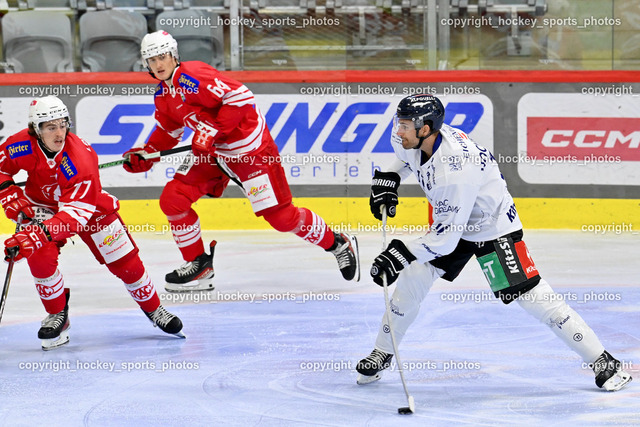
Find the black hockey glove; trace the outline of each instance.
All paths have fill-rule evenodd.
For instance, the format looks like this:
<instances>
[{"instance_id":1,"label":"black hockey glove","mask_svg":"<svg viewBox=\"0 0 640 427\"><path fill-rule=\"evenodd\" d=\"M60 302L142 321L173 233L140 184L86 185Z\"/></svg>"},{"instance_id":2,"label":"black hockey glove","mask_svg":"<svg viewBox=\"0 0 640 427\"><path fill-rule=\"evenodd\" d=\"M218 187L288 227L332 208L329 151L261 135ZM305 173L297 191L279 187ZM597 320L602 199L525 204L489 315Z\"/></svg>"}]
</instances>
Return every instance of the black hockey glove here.
<instances>
[{"instance_id":1,"label":"black hockey glove","mask_svg":"<svg viewBox=\"0 0 640 427\"><path fill-rule=\"evenodd\" d=\"M391 285L396 280L399 275L401 270L417 259L407 248L402 241L395 239L390 242L386 250L379 254L374 261L370 273L373 278L374 282L380 286L383 286L382 278L382 274L385 274L387 279L387 285Z\"/></svg>"},{"instance_id":2,"label":"black hockey glove","mask_svg":"<svg viewBox=\"0 0 640 427\"><path fill-rule=\"evenodd\" d=\"M381 172L376 170L371 184L370 207L372 213L377 220L382 220L381 208L382 204L386 206L387 214L390 217L394 217L396 213L396 207L398 204L398 190L400 183L400 176L395 172Z\"/></svg>"}]
</instances>

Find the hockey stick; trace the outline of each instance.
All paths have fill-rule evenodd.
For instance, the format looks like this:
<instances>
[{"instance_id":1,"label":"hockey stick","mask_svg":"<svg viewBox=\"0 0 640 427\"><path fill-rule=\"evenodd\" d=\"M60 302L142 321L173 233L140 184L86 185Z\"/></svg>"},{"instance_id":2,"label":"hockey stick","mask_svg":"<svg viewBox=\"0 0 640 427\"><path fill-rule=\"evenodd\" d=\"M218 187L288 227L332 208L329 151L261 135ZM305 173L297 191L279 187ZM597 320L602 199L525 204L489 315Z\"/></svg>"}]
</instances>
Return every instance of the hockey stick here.
<instances>
[{"instance_id":1,"label":"hockey stick","mask_svg":"<svg viewBox=\"0 0 640 427\"><path fill-rule=\"evenodd\" d=\"M387 278L384 272L382 274L382 278L386 311L386 316L394 352L401 380L407 400L409 406L398 408L398 414L413 414L415 411L415 404L413 396L409 392L404 375L402 364L399 355L391 320L391 310L388 289ZM382 219L382 241L383 239L382 251L386 250L387 245L386 240L387 211L385 205L382 205L381 209Z\"/></svg>"},{"instance_id":2,"label":"hockey stick","mask_svg":"<svg viewBox=\"0 0 640 427\"><path fill-rule=\"evenodd\" d=\"M2 317L4 310L9 287L16 256L17 252L13 253L11 250L9 253L8 265L1 297L0 304L0 322ZM20 231L22 219L24 214L20 213L17 218L17 222L14 234Z\"/></svg>"},{"instance_id":3,"label":"hockey stick","mask_svg":"<svg viewBox=\"0 0 640 427\"><path fill-rule=\"evenodd\" d=\"M140 156L145 160L150 160L178 153L185 152L191 150L191 145L182 146L174 148L150 153L141 154ZM130 161L128 157L113 161L104 163L98 165L98 168L101 169L108 168L124 164L125 162ZM15 184L19 186L23 186L27 183L24 181L17 183Z\"/></svg>"},{"instance_id":4,"label":"hockey stick","mask_svg":"<svg viewBox=\"0 0 640 427\"><path fill-rule=\"evenodd\" d=\"M191 150L191 145L182 146L174 148L150 153L141 154L140 156L145 160L150 160L174 154ZM97 167L100 169L107 168L120 165L128 161L129 161L129 157L101 164Z\"/></svg>"}]
</instances>

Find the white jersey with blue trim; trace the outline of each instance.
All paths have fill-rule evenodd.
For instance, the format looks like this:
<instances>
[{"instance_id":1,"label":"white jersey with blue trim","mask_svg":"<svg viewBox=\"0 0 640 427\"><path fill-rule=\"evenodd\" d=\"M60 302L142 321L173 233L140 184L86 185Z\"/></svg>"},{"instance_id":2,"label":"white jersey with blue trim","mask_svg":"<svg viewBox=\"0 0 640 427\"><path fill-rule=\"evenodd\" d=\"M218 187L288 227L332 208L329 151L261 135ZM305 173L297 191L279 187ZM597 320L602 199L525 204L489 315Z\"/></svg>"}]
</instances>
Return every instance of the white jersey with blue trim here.
<instances>
[{"instance_id":1,"label":"white jersey with blue trim","mask_svg":"<svg viewBox=\"0 0 640 427\"><path fill-rule=\"evenodd\" d=\"M404 164L396 163L395 171L404 179L412 173L416 176L419 183L433 209L433 223L427 234L407 244L408 248L420 262L427 262L450 253L455 249L460 239L475 242L492 240L523 228L512 198L508 191L506 183L493 156L489 150L477 144L460 130L443 124L433 146L433 153L430 158L421 150L403 148L395 128L392 134L392 145L398 158Z\"/></svg>"}]
</instances>

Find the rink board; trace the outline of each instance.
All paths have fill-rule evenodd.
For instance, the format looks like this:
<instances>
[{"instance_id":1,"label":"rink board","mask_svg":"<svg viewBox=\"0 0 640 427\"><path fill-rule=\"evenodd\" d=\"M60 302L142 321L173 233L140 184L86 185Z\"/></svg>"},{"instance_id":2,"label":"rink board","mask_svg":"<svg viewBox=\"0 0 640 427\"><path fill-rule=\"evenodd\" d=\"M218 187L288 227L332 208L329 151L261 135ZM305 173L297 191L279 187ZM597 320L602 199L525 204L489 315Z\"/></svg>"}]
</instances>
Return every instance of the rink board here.
<instances>
[{"instance_id":1,"label":"rink board","mask_svg":"<svg viewBox=\"0 0 640 427\"><path fill-rule=\"evenodd\" d=\"M525 229L569 229L598 234L613 233L637 234L640 229L640 200L602 199L574 199L516 198L515 202ZM294 199L294 205L308 208L322 216L333 230L356 233L378 230L380 223L370 214L368 198L321 198L305 197ZM194 205L194 209L199 213L202 228L208 230L264 230L272 228L263 219L255 216L247 199L234 198L212 199L204 197ZM120 213L131 232L154 232L158 234L169 234L168 222L160 209L158 200L121 200ZM401 198L396 217L388 220L394 232L405 234L425 234L428 222L428 203L425 197ZM11 234L16 226L3 216L0 220L0 234Z\"/></svg>"},{"instance_id":2,"label":"rink board","mask_svg":"<svg viewBox=\"0 0 640 427\"><path fill-rule=\"evenodd\" d=\"M228 75L245 83L253 92L280 152L282 165L298 206L310 207L339 228L357 230L377 225L368 212L368 189L374 170L383 169L395 158L389 139L393 114L398 101L410 93L427 92L440 96L446 109L445 122L459 128L493 152L514 198L526 228L565 229L604 229L629 231L638 220L640 193L640 129L640 102L640 75L636 72L536 72L516 71L486 72L308 71L302 72L233 72ZM155 126L153 100L156 82L145 73L59 73L53 83L47 74L6 75L0 83L0 142L24 127L28 104L34 96L57 95L70 107L75 132L92 145L103 162L113 161L129 148L143 145ZM119 167L100 170L103 187L121 200L123 216L128 224L160 230L167 224L156 202L165 183L174 176L183 158L174 155L156 164L150 173L129 174ZM205 229L268 229L265 221L255 218L242 194L229 188L222 200L201 199L196 206ZM426 204L415 178L409 177L401 187L401 208L395 222L399 227L426 225ZM5 220L0 221L0 232L9 233L14 228ZM186 129L183 143L189 143L192 131Z\"/></svg>"}]
</instances>

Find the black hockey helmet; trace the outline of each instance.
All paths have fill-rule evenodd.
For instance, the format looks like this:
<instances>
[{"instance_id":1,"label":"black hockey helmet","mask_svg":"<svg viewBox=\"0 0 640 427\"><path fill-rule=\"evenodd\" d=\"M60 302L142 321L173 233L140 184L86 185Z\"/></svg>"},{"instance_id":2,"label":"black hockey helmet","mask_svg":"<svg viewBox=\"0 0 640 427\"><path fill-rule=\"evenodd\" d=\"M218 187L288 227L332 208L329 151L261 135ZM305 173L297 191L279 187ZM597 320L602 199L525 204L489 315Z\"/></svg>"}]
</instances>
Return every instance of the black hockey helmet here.
<instances>
[{"instance_id":1,"label":"black hockey helmet","mask_svg":"<svg viewBox=\"0 0 640 427\"><path fill-rule=\"evenodd\" d=\"M445 110L443 105L437 97L427 94L414 94L401 100L397 108L397 118L412 120L416 131L420 129L426 124L430 126L431 130L430 134L440 129L443 123L445 114Z\"/></svg>"},{"instance_id":2,"label":"black hockey helmet","mask_svg":"<svg viewBox=\"0 0 640 427\"><path fill-rule=\"evenodd\" d=\"M404 119L411 120L414 124L415 131L419 141L418 145L413 149L420 149L424 141L435 132L439 131L443 123L445 114L444 106L438 98L432 95L426 94L416 94L403 98L398 105L396 115L397 119ZM419 132L425 124L430 126L430 131L426 136L420 137Z\"/></svg>"}]
</instances>

